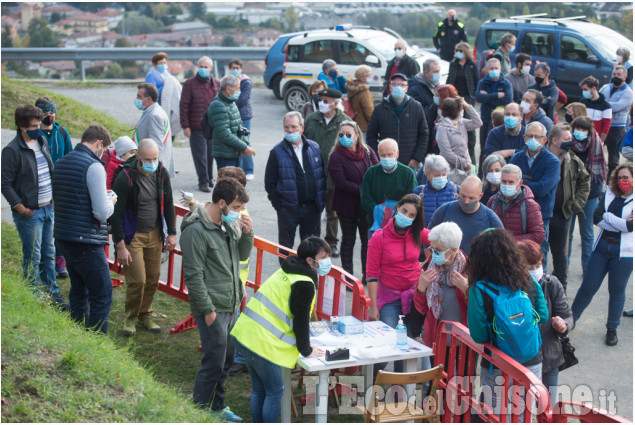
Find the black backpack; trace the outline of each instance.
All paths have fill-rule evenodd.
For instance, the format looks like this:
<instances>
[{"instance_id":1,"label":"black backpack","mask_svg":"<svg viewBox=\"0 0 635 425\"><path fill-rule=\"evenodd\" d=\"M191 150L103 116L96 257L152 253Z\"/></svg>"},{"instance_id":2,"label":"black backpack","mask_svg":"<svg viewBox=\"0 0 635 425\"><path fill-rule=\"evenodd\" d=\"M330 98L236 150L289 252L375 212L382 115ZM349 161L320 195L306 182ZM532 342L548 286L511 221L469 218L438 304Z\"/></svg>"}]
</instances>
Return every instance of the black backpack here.
<instances>
[{"instance_id":1,"label":"black backpack","mask_svg":"<svg viewBox=\"0 0 635 425\"><path fill-rule=\"evenodd\" d=\"M201 119L201 126L202 132L204 136L208 141L212 138L213 128L210 124L208 114L209 108L203 115Z\"/></svg>"}]
</instances>

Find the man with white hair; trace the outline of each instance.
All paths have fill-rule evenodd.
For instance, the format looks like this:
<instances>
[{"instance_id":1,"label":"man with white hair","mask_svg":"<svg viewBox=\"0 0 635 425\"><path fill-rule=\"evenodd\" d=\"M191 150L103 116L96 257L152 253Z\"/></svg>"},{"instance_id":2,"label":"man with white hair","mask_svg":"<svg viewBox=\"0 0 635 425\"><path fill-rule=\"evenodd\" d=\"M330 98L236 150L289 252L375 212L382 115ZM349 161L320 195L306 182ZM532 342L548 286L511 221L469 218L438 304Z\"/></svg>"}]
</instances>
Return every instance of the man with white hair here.
<instances>
[{"instance_id":1,"label":"man with white hair","mask_svg":"<svg viewBox=\"0 0 635 425\"><path fill-rule=\"evenodd\" d=\"M201 119L220 90L220 81L212 76L213 62L209 57L203 56L197 62L197 73L184 83L180 104L180 123L185 136L190 139L190 147L198 181L199 190L208 194L211 190L209 186L213 186L213 163L212 140L205 137L202 130Z\"/></svg>"},{"instance_id":2,"label":"man with white hair","mask_svg":"<svg viewBox=\"0 0 635 425\"><path fill-rule=\"evenodd\" d=\"M467 36L464 28L464 24L457 19L456 11L453 9L449 9L445 19L438 23L437 29L433 36L433 43L441 58L446 61L451 61L454 56L454 49L457 44L462 41L467 42Z\"/></svg>"},{"instance_id":3,"label":"man with white hair","mask_svg":"<svg viewBox=\"0 0 635 425\"><path fill-rule=\"evenodd\" d=\"M535 202L533 192L525 185L523 185L522 174L522 170L517 166L513 164L506 164L501 170L501 182L500 189L496 196L491 197L487 206L494 211L501 220L505 229L513 235L516 241L526 240L528 239L540 244L545 241L545 232L540 212L540 206Z\"/></svg>"},{"instance_id":4,"label":"man with white hair","mask_svg":"<svg viewBox=\"0 0 635 425\"><path fill-rule=\"evenodd\" d=\"M391 90L390 81L392 76L398 73L402 74L409 78L414 76L420 72L419 64L411 57L407 55L407 45L405 41L400 39L395 42L394 51L395 55L394 58L389 61L384 76L384 96L390 94Z\"/></svg>"},{"instance_id":5,"label":"man with white hair","mask_svg":"<svg viewBox=\"0 0 635 425\"><path fill-rule=\"evenodd\" d=\"M159 161L159 150L153 139L142 139L135 158L128 160L113 182L113 190L117 195L119 201L111 218L113 240L116 245L117 260L123 267L126 283L125 320L122 332L129 337L135 334L137 320L149 331L155 333L160 331L160 327L152 318L152 302L157 289L161 267L161 256L164 245L167 250L173 250L176 245L175 213L170 178L167 171ZM163 222L167 227L167 236L164 232Z\"/></svg>"},{"instance_id":6,"label":"man with white hair","mask_svg":"<svg viewBox=\"0 0 635 425\"><path fill-rule=\"evenodd\" d=\"M422 170L425 175L427 180L425 184L417 187L413 192L421 197L423 202L424 207L425 223L429 223L435 211L443 204L456 200L458 197L458 186L448 180L448 174L450 170L449 162L441 155L429 154L426 157Z\"/></svg>"}]
</instances>

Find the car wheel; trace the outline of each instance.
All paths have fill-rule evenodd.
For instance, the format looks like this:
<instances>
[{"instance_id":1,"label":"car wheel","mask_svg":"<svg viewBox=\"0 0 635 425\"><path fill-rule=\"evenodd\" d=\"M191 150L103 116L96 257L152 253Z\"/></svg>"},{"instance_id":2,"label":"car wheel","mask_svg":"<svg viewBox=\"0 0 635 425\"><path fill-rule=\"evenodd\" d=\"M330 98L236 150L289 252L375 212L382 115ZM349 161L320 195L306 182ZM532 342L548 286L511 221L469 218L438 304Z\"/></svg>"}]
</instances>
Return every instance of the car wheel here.
<instances>
[{"instance_id":1,"label":"car wheel","mask_svg":"<svg viewBox=\"0 0 635 425\"><path fill-rule=\"evenodd\" d=\"M300 111L306 102L308 102L308 94L306 88L299 86L294 86L285 91L284 99L285 105L288 111Z\"/></svg>"},{"instance_id":2,"label":"car wheel","mask_svg":"<svg viewBox=\"0 0 635 425\"><path fill-rule=\"evenodd\" d=\"M277 75L273 76L270 82L270 87L272 88L274 96L278 99L282 99L282 96L280 92L280 83L282 78L282 74L275 74Z\"/></svg>"}]
</instances>

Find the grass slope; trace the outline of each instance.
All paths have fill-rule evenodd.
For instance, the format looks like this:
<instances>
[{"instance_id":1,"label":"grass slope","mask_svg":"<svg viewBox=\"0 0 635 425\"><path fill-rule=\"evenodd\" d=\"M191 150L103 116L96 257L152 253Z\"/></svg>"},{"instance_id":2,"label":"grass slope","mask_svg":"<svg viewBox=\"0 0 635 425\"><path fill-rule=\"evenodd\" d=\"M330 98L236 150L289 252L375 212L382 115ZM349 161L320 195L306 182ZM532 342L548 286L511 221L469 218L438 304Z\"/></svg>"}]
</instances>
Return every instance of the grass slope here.
<instances>
[{"instance_id":1,"label":"grass slope","mask_svg":"<svg viewBox=\"0 0 635 425\"><path fill-rule=\"evenodd\" d=\"M2 335L2 422L208 422L210 417L190 404L190 397L176 392L174 387L158 382L153 375L134 359L130 349L119 347L112 339L87 332L71 322L70 317L41 302L25 287L21 277L21 244L14 227L2 222Z\"/></svg>"},{"instance_id":2,"label":"grass slope","mask_svg":"<svg viewBox=\"0 0 635 425\"><path fill-rule=\"evenodd\" d=\"M129 134L129 127L91 107L58 94L25 83L12 80L3 76L1 80L1 128L15 129L14 113L17 107L27 104L34 104L39 97L46 96L50 98L56 103L62 125L67 128L72 137L80 138L83 132L90 124L98 123L106 127L112 135L117 134Z\"/></svg>"}]
</instances>

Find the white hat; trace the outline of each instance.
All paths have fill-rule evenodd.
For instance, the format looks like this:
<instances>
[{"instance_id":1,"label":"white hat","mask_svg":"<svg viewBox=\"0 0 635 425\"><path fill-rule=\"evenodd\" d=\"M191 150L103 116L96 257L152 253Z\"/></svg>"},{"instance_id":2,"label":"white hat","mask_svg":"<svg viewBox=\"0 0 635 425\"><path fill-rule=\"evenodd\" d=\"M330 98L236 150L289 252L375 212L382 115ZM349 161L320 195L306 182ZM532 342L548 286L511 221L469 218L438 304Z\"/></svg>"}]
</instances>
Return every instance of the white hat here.
<instances>
[{"instance_id":1,"label":"white hat","mask_svg":"<svg viewBox=\"0 0 635 425\"><path fill-rule=\"evenodd\" d=\"M130 137L126 136L122 136L115 141L114 145L116 153L116 157L120 160L122 160L121 156L129 152L129 151L138 149L137 145Z\"/></svg>"}]
</instances>

